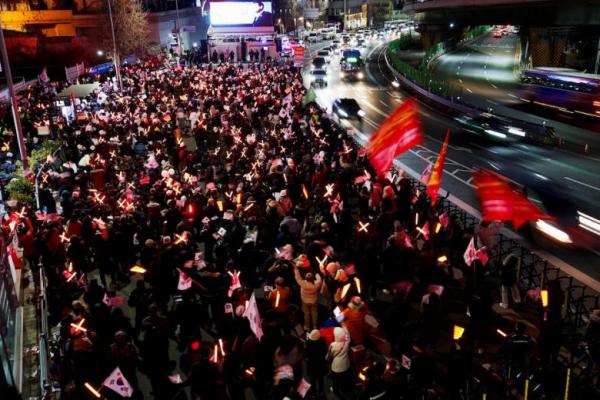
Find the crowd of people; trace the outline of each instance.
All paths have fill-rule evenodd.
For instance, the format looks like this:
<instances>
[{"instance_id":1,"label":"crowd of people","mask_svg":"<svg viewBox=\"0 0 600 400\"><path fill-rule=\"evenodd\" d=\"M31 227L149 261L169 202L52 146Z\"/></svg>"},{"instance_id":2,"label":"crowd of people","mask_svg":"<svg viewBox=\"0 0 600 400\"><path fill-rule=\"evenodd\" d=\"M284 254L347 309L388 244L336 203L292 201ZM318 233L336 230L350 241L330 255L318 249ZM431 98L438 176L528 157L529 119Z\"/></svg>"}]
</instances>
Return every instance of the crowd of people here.
<instances>
[{"instance_id":1,"label":"crowd of people","mask_svg":"<svg viewBox=\"0 0 600 400\"><path fill-rule=\"evenodd\" d=\"M485 274L507 266L502 279L502 306L509 307L509 290L519 302L512 260L490 260L486 268L477 260L468 268L462 258L472 235L493 250L496 227L484 223L476 233L468 231L455 217L439 210L399 171L378 178L371 168L365 150L356 144L352 130L339 127L316 103L302 104L306 91L298 68L270 63L242 65L224 64L175 67L151 60L123 68L124 92L118 92L107 76L81 78L100 81L102 95L80 100L73 121L51 114L53 94L61 87L57 83L29 89L25 129L32 132L40 124L50 125L50 139L60 143L60 151L44 165L40 176L42 212L16 205L17 235L31 271L45 270L51 324L57 337L51 366L65 399L90 399L88 384L97 388L117 366L134 390L133 398L143 398L139 377L147 376L154 399L183 399L188 386L193 399L245 399L251 392L255 399L317 398L376 399L421 398L435 387L440 398L460 398L471 373L474 358L488 330L494 291L486 283ZM463 336L452 341L452 326L459 323L466 329ZM457 310L468 317L456 323L449 315ZM103 396L121 398L105 387Z\"/></svg>"}]
</instances>

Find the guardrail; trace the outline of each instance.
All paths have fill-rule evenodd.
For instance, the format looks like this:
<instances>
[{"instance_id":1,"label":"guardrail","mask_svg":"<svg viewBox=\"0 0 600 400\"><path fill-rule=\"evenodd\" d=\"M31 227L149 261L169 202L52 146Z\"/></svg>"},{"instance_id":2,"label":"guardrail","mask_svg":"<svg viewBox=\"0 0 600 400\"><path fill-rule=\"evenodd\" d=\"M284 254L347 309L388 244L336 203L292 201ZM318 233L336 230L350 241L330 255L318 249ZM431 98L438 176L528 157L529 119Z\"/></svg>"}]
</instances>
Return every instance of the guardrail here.
<instances>
[{"instance_id":1,"label":"guardrail","mask_svg":"<svg viewBox=\"0 0 600 400\"><path fill-rule=\"evenodd\" d=\"M49 398L51 388L51 384L49 380L49 370L48 366L49 354L49 345L48 340L50 336L50 331L48 325L48 308L46 292L46 279L44 271L44 268L40 268L39 275L39 285L40 289L39 296L39 319L40 323L39 342L39 373L40 391L43 399Z\"/></svg>"},{"instance_id":2,"label":"guardrail","mask_svg":"<svg viewBox=\"0 0 600 400\"><path fill-rule=\"evenodd\" d=\"M520 261L519 275L517 284L522 293L526 293L532 289L546 289L551 281L557 280L561 285L564 295L564 302L562 309L564 341L560 344L569 352L566 356L558 357L561 376L566 376L567 371L576 370L572 376L571 393L573 398L590 398L590 392L600 397L600 386L596 383L600 376L600 372L590 368L591 363L591 355L585 350L581 350L582 336L582 330L588 324L590 312L600 306L600 294L568 275L532 250L516 239L500 233L495 253L493 259L500 261L508 254L515 253ZM479 218L470 214L453 203L446 198L440 198L435 206L449 216L453 216L468 230L474 229L480 222ZM428 187L414 177L410 177L414 187L426 195Z\"/></svg>"}]
</instances>

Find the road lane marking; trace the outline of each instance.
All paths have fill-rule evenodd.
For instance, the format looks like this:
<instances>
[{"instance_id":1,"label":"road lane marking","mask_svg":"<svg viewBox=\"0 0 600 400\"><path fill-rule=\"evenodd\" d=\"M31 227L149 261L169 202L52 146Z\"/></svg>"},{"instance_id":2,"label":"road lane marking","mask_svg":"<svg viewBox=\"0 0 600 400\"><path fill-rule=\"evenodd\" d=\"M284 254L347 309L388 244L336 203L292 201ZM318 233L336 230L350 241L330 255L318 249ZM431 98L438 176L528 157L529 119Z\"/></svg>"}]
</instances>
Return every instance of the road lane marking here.
<instances>
[{"instance_id":1,"label":"road lane marking","mask_svg":"<svg viewBox=\"0 0 600 400\"><path fill-rule=\"evenodd\" d=\"M498 103L492 100L488 99L485 100L490 103L495 105L499 105Z\"/></svg>"},{"instance_id":2,"label":"road lane marking","mask_svg":"<svg viewBox=\"0 0 600 400\"><path fill-rule=\"evenodd\" d=\"M494 154L498 154L498 151L492 149L487 147L485 147L473 142L469 142L470 145L477 147L486 151L488 151Z\"/></svg>"},{"instance_id":3,"label":"road lane marking","mask_svg":"<svg viewBox=\"0 0 600 400\"><path fill-rule=\"evenodd\" d=\"M386 118L388 117L388 115L382 112L376 107L367 100L365 99L363 102L363 103L377 113Z\"/></svg>"},{"instance_id":4,"label":"road lane marking","mask_svg":"<svg viewBox=\"0 0 600 400\"><path fill-rule=\"evenodd\" d=\"M470 88L466 88L466 89L469 93L473 93L473 92Z\"/></svg>"},{"instance_id":5,"label":"road lane marking","mask_svg":"<svg viewBox=\"0 0 600 400\"><path fill-rule=\"evenodd\" d=\"M569 177L564 177L564 179L565 179L578 184L589 188L598 191L600 191L600 188L577 180Z\"/></svg>"},{"instance_id":6,"label":"road lane marking","mask_svg":"<svg viewBox=\"0 0 600 400\"><path fill-rule=\"evenodd\" d=\"M382 100L379 100L380 103L386 107L389 107L389 105Z\"/></svg>"},{"instance_id":7,"label":"road lane marking","mask_svg":"<svg viewBox=\"0 0 600 400\"><path fill-rule=\"evenodd\" d=\"M498 87L494 84L492 82L491 86L496 89L498 89Z\"/></svg>"}]
</instances>

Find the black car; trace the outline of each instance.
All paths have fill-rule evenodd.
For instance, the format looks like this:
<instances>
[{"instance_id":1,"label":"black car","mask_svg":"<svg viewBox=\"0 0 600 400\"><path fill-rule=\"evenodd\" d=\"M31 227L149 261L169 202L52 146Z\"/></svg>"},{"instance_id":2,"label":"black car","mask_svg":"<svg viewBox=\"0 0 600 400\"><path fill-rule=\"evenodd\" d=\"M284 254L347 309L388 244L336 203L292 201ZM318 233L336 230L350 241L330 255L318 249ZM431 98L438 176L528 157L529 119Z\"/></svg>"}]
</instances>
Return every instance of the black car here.
<instances>
[{"instance_id":1,"label":"black car","mask_svg":"<svg viewBox=\"0 0 600 400\"><path fill-rule=\"evenodd\" d=\"M523 142L546 145L555 145L559 142L553 127L514 120L506 117L502 117L486 113L482 113L478 115L463 115L455 118L456 121L460 123L463 131L480 136L493 141L504 143Z\"/></svg>"},{"instance_id":2,"label":"black car","mask_svg":"<svg viewBox=\"0 0 600 400\"><path fill-rule=\"evenodd\" d=\"M312 66L316 69L322 69L325 67L327 63L324 57L315 57L312 61Z\"/></svg>"},{"instance_id":3,"label":"black car","mask_svg":"<svg viewBox=\"0 0 600 400\"><path fill-rule=\"evenodd\" d=\"M345 118L349 119L356 118L360 121L366 115L354 98L340 98L334 100L332 107L332 112L340 118Z\"/></svg>"}]
</instances>

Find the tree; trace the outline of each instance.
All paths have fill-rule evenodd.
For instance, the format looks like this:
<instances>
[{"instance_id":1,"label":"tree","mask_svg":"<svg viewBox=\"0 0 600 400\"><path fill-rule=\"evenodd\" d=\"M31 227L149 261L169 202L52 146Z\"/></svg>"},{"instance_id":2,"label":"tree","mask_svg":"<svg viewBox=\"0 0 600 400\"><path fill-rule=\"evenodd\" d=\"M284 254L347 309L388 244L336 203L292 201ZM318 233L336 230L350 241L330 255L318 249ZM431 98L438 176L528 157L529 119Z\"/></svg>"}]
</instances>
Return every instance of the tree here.
<instances>
[{"instance_id":1,"label":"tree","mask_svg":"<svg viewBox=\"0 0 600 400\"><path fill-rule=\"evenodd\" d=\"M112 13L115 35L117 57L127 56L131 54L140 54L144 53L150 43L150 32L146 17L146 13L143 11L140 0L106 0L111 1ZM106 22L103 26L103 42L106 49L113 49L111 27L108 10L106 11Z\"/></svg>"}]
</instances>

